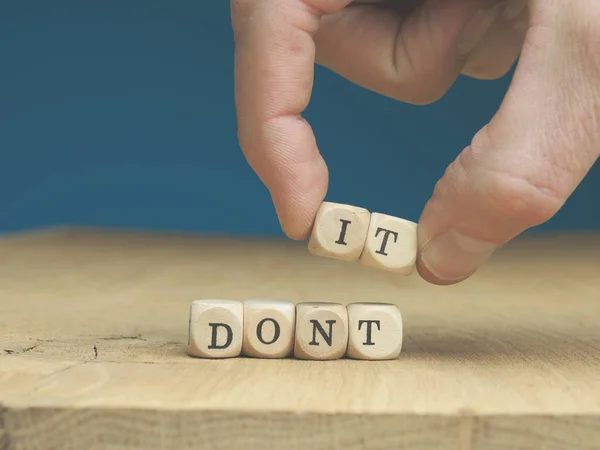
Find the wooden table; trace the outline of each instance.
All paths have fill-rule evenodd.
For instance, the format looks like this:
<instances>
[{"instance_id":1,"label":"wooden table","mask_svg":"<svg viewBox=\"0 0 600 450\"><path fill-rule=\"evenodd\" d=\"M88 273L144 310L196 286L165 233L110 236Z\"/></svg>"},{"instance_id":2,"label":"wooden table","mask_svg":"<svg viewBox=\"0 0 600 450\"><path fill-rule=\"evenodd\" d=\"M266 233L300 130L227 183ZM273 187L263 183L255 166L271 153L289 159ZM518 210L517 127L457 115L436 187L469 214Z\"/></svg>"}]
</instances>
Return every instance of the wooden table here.
<instances>
[{"instance_id":1,"label":"wooden table","mask_svg":"<svg viewBox=\"0 0 600 450\"><path fill-rule=\"evenodd\" d=\"M405 278L361 266L308 255L304 242L157 235L66 229L0 238L0 450L192 449L225 450L415 449L419 450L600 449L600 235L551 236L518 239L496 255L474 278L457 286L439 287L427 284L416 275ZM395 302L405 315L405 344L399 360L383 362L340 360L327 362L259 359L201 360L186 356L188 308L193 298L222 298L279 297L294 301Z\"/></svg>"}]
</instances>

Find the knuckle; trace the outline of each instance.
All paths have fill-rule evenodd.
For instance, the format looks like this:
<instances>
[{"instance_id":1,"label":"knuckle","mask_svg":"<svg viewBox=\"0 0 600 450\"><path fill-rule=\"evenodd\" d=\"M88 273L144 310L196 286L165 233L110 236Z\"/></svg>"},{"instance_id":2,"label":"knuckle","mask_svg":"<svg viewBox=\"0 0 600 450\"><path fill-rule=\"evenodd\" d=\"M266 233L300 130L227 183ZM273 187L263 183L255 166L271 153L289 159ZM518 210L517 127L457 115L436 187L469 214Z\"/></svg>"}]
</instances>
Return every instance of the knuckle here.
<instances>
[{"instance_id":1,"label":"knuckle","mask_svg":"<svg viewBox=\"0 0 600 450\"><path fill-rule=\"evenodd\" d=\"M411 66L398 70L394 70L387 81L391 91L390 96L399 100L416 105L428 105L437 102L446 94L454 80L444 76L439 68L434 68L430 69L424 68L416 68Z\"/></svg>"},{"instance_id":2,"label":"knuckle","mask_svg":"<svg viewBox=\"0 0 600 450\"><path fill-rule=\"evenodd\" d=\"M494 61L490 63L486 62L484 65L478 61L470 61L466 64L461 73L464 75L481 80L496 80L505 76L511 69L516 58L511 60L501 61Z\"/></svg>"},{"instance_id":3,"label":"knuckle","mask_svg":"<svg viewBox=\"0 0 600 450\"><path fill-rule=\"evenodd\" d=\"M563 201L554 195L546 188L533 182L527 178L502 172L488 172L487 180L482 191L483 199L493 216L497 216L521 223L523 228L526 228L539 225L548 221L556 214L562 205Z\"/></svg>"},{"instance_id":4,"label":"knuckle","mask_svg":"<svg viewBox=\"0 0 600 450\"><path fill-rule=\"evenodd\" d=\"M559 211L569 194L565 185L552 183L552 177L547 177L548 173L522 164L515 164L504 167L489 164L486 154L492 143L492 139L485 128L474 138L472 145L465 149L453 164L457 165L452 170L461 175L463 182L469 185L465 192L475 193L473 201L480 211L492 220L512 223L524 229L539 225L548 221Z\"/></svg>"},{"instance_id":5,"label":"knuckle","mask_svg":"<svg viewBox=\"0 0 600 450\"><path fill-rule=\"evenodd\" d=\"M559 187L551 186L546 182L541 181L538 173L533 174L528 170L524 174L521 170L486 166L482 162L482 152L474 145L470 145L457 159L455 163L459 166L462 173L469 173L469 178L467 182L471 185L468 191L475 193L474 200L477 209L493 220L512 223L520 228L524 229L539 225L551 219L563 205L568 194ZM479 136L479 141L490 141L489 137Z\"/></svg>"},{"instance_id":6,"label":"knuckle","mask_svg":"<svg viewBox=\"0 0 600 450\"><path fill-rule=\"evenodd\" d=\"M418 88L412 89L412 93L411 93L413 100L411 103L422 106L429 105L438 101L447 93L448 87L439 84L433 83L432 85L420 86Z\"/></svg>"},{"instance_id":7,"label":"knuckle","mask_svg":"<svg viewBox=\"0 0 600 450\"><path fill-rule=\"evenodd\" d=\"M429 105L436 102L442 98L448 90L442 89L437 86L409 85L396 83L391 82L392 86L390 96L391 97L410 104L422 106Z\"/></svg>"},{"instance_id":8,"label":"knuckle","mask_svg":"<svg viewBox=\"0 0 600 450\"><path fill-rule=\"evenodd\" d=\"M414 54L414 48L406 42L404 35L399 30L393 49L387 74L387 84L389 88L389 96L405 102L417 105L428 105L441 99L447 93L457 76L452 69L446 66L445 61L438 58L424 58L419 54Z\"/></svg>"}]
</instances>

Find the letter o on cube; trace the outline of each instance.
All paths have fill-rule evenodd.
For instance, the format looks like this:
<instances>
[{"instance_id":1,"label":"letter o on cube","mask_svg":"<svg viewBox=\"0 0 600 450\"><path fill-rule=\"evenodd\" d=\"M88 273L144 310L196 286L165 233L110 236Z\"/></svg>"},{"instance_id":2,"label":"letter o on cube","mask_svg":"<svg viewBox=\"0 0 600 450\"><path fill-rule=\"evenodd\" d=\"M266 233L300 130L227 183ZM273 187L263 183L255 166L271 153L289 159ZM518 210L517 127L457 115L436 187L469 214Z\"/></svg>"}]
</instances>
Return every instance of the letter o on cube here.
<instances>
[{"instance_id":1,"label":"letter o on cube","mask_svg":"<svg viewBox=\"0 0 600 450\"><path fill-rule=\"evenodd\" d=\"M286 358L292 353L294 341L295 317L295 306L292 302L283 300L251 299L244 301L244 335L242 353L246 356L260 358Z\"/></svg>"},{"instance_id":2,"label":"letter o on cube","mask_svg":"<svg viewBox=\"0 0 600 450\"><path fill-rule=\"evenodd\" d=\"M215 300L208 299L193 301L190 308L188 344L188 355L205 358L229 358L236 357L241 354L243 338L243 302L228 300Z\"/></svg>"}]
</instances>

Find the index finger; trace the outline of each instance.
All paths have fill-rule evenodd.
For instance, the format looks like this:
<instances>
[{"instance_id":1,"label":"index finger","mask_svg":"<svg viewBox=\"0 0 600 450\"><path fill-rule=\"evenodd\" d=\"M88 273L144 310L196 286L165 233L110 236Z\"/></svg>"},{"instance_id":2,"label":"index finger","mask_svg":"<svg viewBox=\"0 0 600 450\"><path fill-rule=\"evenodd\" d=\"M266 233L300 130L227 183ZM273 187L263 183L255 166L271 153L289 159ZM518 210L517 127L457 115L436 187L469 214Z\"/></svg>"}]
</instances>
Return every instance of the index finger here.
<instances>
[{"instance_id":1,"label":"index finger","mask_svg":"<svg viewBox=\"0 0 600 450\"><path fill-rule=\"evenodd\" d=\"M292 239L305 239L310 232L316 212L326 193L328 182L328 170L319 152L312 129L301 116L309 102L314 78L315 46L313 37L318 29L321 15L342 9L351 0L231 0L231 10L235 44L235 96L240 146L248 162L270 192L283 230Z\"/></svg>"}]
</instances>

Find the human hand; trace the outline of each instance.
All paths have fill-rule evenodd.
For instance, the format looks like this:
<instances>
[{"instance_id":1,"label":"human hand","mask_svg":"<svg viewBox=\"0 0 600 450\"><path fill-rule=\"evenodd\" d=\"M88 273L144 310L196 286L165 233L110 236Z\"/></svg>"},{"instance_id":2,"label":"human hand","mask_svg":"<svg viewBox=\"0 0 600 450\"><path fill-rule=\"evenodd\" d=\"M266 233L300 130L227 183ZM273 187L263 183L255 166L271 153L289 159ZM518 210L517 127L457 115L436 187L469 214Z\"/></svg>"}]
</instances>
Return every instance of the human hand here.
<instances>
[{"instance_id":1,"label":"human hand","mask_svg":"<svg viewBox=\"0 0 600 450\"><path fill-rule=\"evenodd\" d=\"M460 74L483 79L493 79L506 74L520 53L516 74L498 112L447 169L424 208L419 221L419 253L417 267L421 276L433 284L451 284L464 280L474 273L496 249L527 229L548 221L562 206L600 155L600 3L596 0L394 0L369 0L352 3L348 0L231 0L233 26L236 43L235 66L235 89L240 145L249 163L270 192L284 232L292 239L306 239L327 189L329 172L318 150L311 127L301 116L310 99L315 62L327 67L359 85L395 99L414 104L428 104L442 97Z\"/></svg>"}]
</instances>

